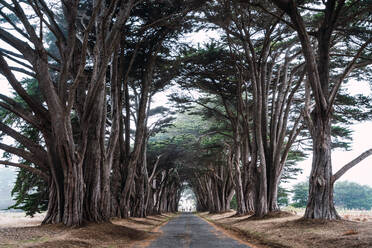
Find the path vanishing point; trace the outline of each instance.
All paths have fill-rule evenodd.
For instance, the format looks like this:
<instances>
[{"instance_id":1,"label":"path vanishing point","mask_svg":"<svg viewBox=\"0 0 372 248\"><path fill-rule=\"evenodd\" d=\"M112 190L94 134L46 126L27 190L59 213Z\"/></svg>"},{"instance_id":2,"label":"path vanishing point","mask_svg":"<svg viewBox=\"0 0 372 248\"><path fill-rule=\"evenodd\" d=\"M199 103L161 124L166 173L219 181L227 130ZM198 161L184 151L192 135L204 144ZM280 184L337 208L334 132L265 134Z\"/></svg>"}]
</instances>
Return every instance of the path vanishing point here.
<instances>
[{"instance_id":1,"label":"path vanishing point","mask_svg":"<svg viewBox=\"0 0 372 248\"><path fill-rule=\"evenodd\" d=\"M191 213L184 213L171 220L161 228L161 236L151 242L146 248L210 248L249 248L249 246L240 241L225 234L201 218ZM135 246L139 248L144 246Z\"/></svg>"}]
</instances>

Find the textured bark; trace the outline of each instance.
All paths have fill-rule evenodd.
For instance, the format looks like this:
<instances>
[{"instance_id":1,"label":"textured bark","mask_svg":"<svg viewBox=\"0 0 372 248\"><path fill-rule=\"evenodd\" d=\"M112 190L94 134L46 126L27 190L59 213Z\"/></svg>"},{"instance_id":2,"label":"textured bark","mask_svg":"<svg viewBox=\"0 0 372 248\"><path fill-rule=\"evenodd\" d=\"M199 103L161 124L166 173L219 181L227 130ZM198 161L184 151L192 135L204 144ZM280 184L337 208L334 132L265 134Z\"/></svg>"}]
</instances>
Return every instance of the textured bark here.
<instances>
[{"instance_id":1,"label":"textured bark","mask_svg":"<svg viewBox=\"0 0 372 248\"><path fill-rule=\"evenodd\" d=\"M238 215L242 215L246 213L247 209L245 203L243 191L242 177L240 165L240 145L236 144L235 148L234 157L235 181L235 189L237 202L238 210L237 208L237 213Z\"/></svg>"},{"instance_id":2,"label":"textured bark","mask_svg":"<svg viewBox=\"0 0 372 248\"><path fill-rule=\"evenodd\" d=\"M312 170L310 176L310 180L309 197L304 217L311 219L326 219L330 220L335 219L341 219L334 206L333 193L332 168L331 159L331 141L330 130L331 124L329 118L325 118L320 115L313 113L313 119L317 124L313 139L313 161Z\"/></svg>"}]
</instances>

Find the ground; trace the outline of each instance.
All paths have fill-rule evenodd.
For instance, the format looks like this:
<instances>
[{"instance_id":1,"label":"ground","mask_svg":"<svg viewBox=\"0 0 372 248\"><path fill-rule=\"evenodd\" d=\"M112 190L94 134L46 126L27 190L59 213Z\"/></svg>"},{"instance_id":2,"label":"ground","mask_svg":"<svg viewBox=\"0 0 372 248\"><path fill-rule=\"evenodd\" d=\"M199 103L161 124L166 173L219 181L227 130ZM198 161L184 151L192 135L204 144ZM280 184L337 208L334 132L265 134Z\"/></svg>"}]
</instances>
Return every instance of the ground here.
<instances>
[{"instance_id":1,"label":"ground","mask_svg":"<svg viewBox=\"0 0 372 248\"><path fill-rule=\"evenodd\" d=\"M94 247L128 247L133 246L136 242L146 240L150 241L160 235L155 230L175 215L173 214L165 214L154 216L150 216L146 218L114 219L110 223L96 224L89 224L79 228L67 228L62 225L40 225L44 215L37 215L32 219L28 217L24 217L24 213L12 213L6 212L0 214L0 247L22 247L53 248L57 247L61 248Z\"/></svg>"},{"instance_id":2,"label":"ground","mask_svg":"<svg viewBox=\"0 0 372 248\"><path fill-rule=\"evenodd\" d=\"M372 211L345 211L341 212L344 219L337 221L315 221L304 220L301 218L302 214L288 211L270 217L262 220L253 219L248 216L236 217L234 212L229 212L222 214L215 214L201 213L200 216L226 229L258 247L285 247L302 248L306 247L319 248L348 247L363 248L372 247Z\"/></svg>"},{"instance_id":3,"label":"ground","mask_svg":"<svg viewBox=\"0 0 372 248\"><path fill-rule=\"evenodd\" d=\"M320 221L306 221L301 219L302 212L290 210L262 220L253 219L248 216L235 217L235 212L229 212L222 214L199 213L199 215L214 225L219 227L219 231L242 239L252 247L289 247L298 248L302 247L323 248L350 247L361 248L372 247L372 211L340 211L344 219L339 221L324 222ZM113 219L111 223L86 225L80 228L67 228L62 225L40 225L43 215L36 215L33 219L24 217L24 213L0 213L0 247L45 247L50 248L59 247L63 248L92 247L135 247L139 244L144 248L157 238L163 235L161 227L169 220L173 218L175 214L167 214L152 216L147 218Z\"/></svg>"}]
</instances>

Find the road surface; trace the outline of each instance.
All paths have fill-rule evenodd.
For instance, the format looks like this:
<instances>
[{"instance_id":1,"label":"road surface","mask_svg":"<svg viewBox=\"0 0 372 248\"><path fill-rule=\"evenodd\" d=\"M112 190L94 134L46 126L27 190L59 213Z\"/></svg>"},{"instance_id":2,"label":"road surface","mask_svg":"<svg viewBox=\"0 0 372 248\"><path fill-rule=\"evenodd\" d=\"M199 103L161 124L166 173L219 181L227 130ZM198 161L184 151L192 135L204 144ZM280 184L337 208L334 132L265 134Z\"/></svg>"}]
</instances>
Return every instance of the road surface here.
<instances>
[{"instance_id":1,"label":"road surface","mask_svg":"<svg viewBox=\"0 0 372 248\"><path fill-rule=\"evenodd\" d=\"M204 220L190 213L184 213L179 216L171 220L161 228L162 234L160 237L150 243L146 248L231 248L250 248L248 246L235 239L232 238L223 233Z\"/></svg>"}]
</instances>

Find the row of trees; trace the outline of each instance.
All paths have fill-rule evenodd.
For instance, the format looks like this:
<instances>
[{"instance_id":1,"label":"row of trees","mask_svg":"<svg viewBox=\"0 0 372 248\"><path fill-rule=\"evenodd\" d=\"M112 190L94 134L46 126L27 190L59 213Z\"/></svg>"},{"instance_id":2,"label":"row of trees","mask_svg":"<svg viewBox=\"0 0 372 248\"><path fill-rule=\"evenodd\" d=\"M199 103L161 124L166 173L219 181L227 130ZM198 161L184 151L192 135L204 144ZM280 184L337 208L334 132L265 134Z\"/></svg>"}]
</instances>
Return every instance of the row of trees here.
<instances>
[{"instance_id":1,"label":"row of trees","mask_svg":"<svg viewBox=\"0 0 372 248\"><path fill-rule=\"evenodd\" d=\"M22 158L16 163L9 158L0 162L5 165L22 168L17 181L17 192L29 195L32 190L47 192L47 213L44 223L63 223L68 226L80 225L84 221L108 221L110 217L142 216L163 211L176 211L181 189L176 170L169 168L165 169L159 166L161 157L147 158L146 145L151 134L167 124L170 118L163 118L148 129L150 115L164 113L165 109L151 110L151 99L155 93L164 88L174 76L171 56L172 44L181 33L191 29L191 12L202 2L182 1L76 1L42 1L1 1L1 20L0 39L8 45L1 49L0 60L0 71L15 91L15 98L1 95L2 121L0 127L2 134L12 138L16 146L1 143L0 148L8 154L12 154ZM22 180L26 172L28 180ZM27 80L19 80L26 75Z\"/></svg>"},{"instance_id":2,"label":"row of trees","mask_svg":"<svg viewBox=\"0 0 372 248\"><path fill-rule=\"evenodd\" d=\"M47 201L40 201L37 206L48 204L45 223L63 223L69 226L79 225L84 221L108 221L110 217L144 216L163 211L176 211L181 192L186 183L194 190L199 210L218 212L229 210L231 198L236 195L238 214L254 213L258 218L278 209L279 180L295 176L293 164L304 156L302 145L312 146L313 156L309 198L305 218L339 219L333 203L333 185L347 170L372 153L370 149L332 175L331 148L345 145L341 139L349 134L344 125L354 120L369 119L369 99L365 97L353 98L340 92L341 85L346 79L369 77L368 69L371 62L371 26L369 13L371 6L368 1L253 1L216 0L210 1L169 1L103 0L27 1L5 0L1 3L1 18L0 39L8 45L0 50L0 71L15 91L15 97L0 95L1 119L0 132L16 141L14 146L0 143L8 158L0 163L21 168L17 183L18 191L27 196L32 189ZM172 119L172 114L165 107L151 108L152 97L172 83L176 83L183 91L170 97L183 109L199 105L194 114L201 116L203 121L192 121L195 126L187 133L180 130L172 136L159 136L151 141L151 136L164 130ZM202 47L178 46L181 35L202 28L216 29L221 35L221 40ZM21 158L18 162L11 161L11 153ZM27 80L19 80L21 76L27 75Z\"/></svg>"},{"instance_id":3,"label":"row of trees","mask_svg":"<svg viewBox=\"0 0 372 248\"><path fill-rule=\"evenodd\" d=\"M279 183L291 152L295 154L295 159L301 157L303 149L295 149L307 140L313 151L313 161L310 179L310 192L305 218L339 219L334 207L333 194L333 185L346 171L372 153L371 148L336 173L332 174L331 157L331 149L339 146L347 147L348 129L344 127L354 119L360 120L370 118L367 110L363 113L364 106L370 109L370 100L364 97L354 98L340 92L341 82L351 78L360 78L370 65L371 25L368 13L371 5L362 1L330 1L313 3L288 1L257 2L253 1L211 1L203 9L204 21L223 34L220 44L212 44L200 49L191 48L184 51L179 83L183 90L198 91L201 97L195 98L183 93L173 98L181 103L193 103L204 107L210 116L225 124L210 131L227 137L223 153L216 161L224 160L225 166L214 170L211 176L201 179L195 190L207 202L212 202L211 212L220 209L215 205L225 206L225 199L229 199L232 184L236 195L238 215L254 212L256 216L262 217L271 211L278 211L278 195ZM222 195L211 195L218 188ZM205 208L205 203L201 203L201 209Z\"/></svg>"}]
</instances>

